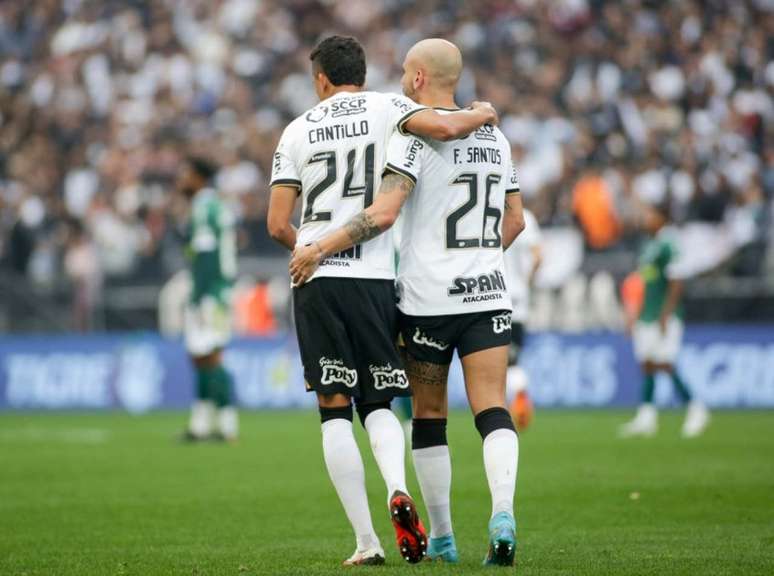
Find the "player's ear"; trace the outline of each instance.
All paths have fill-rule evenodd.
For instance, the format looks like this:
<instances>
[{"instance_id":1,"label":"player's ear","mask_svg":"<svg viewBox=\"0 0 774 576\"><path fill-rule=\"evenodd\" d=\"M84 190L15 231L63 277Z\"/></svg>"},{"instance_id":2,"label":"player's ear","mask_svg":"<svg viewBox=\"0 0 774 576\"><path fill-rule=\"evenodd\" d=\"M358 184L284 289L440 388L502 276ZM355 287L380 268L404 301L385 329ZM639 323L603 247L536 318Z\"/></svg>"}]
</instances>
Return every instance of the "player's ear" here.
<instances>
[{"instance_id":1,"label":"player's ear","mask_svg":"<svg viewBox=\"0 0 774 576\"><path fill-rule=\"evenodd\" d=\"M317 72L317 80L320 86L320 90L323 94L327 94L329 91L331 86L331 82L325 74L324 72Z\"/></svg>"},{"instance_id":2,"label":"player's ear","mask_svg":"<svg viewBox=\"0 0 774 576\"><path fill-rule=\"evenodd\" d=\"M327 94L328 87L330 83L327 77L323 72L318 70L314 76L314 82L316 91L320 99L324 99L326 92Z\"/></svg>"},{"instance_id":3,"label":"player's ear","mask_svg":"<svg viewBox=\"0 0 774 576\"><path fill-rule=\"evenodd\" d=\"M415 91L421 89L425 82L425 74L423 70L418 67L414 74L413 83L413 87Z\"/></svg>"}]
</instances>

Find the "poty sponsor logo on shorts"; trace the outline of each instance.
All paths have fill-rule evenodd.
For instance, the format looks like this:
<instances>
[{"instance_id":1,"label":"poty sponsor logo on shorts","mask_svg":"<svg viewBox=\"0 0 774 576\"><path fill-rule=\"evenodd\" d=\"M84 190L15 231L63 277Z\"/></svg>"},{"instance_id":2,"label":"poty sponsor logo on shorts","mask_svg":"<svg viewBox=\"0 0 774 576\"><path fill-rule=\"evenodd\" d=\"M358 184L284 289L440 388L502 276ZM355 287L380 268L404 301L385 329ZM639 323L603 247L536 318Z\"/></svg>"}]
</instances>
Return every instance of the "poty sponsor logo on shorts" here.
<instances>
[{"instance_id":1,"label":"poty sponsor logo on shorts","mask_svg":"<svg viewBox=\"0 0 774 576\"><path fill-rule=\"evenodd\" d=\"M382 390L389 387L404 389L408 388L408 379L404 370L397 368L393 368L390 363L384 366L378 366L370 365L369 368L374 380L374 386L376 390Z\"/></svg>"},{"instance_id":2,"label":"poty sponsor logo on shorts","mask_svg":"<svg viewBox=\"0 0 774 576\"><path fill-rule=\"evenodd\" d=\"M504 313L496 315L492 317L493 325L493 331L499 335L507 330L511 330L511 312L504 312Z\"/></svg>"},{"instance_id":3,"label":"poty sponsor logo on shorts","mask_svg":"<svg viewBox=\"0 0 774 576\"><path fill-rule=\"evenodd\" d=\"M330 385L336 383L340 383L351 388L357 384L357 374L356 370L347 368L341 360L330 359L324 357L319 360L322 371L321 384L326 385Z\"/></svg>"},{"instance_id":4,"label":"poty sponsor logo on shorts","mask_svg":"<svg viewBox=\"0 0 774 576\"><path fill-rule=\"evenodd\" d=\"M431 347L443 351L449 348L449 344L435 339L425 334L417 327L413 336L412 339L417 344L426 346Z\"/></svg>"}]
</instances>

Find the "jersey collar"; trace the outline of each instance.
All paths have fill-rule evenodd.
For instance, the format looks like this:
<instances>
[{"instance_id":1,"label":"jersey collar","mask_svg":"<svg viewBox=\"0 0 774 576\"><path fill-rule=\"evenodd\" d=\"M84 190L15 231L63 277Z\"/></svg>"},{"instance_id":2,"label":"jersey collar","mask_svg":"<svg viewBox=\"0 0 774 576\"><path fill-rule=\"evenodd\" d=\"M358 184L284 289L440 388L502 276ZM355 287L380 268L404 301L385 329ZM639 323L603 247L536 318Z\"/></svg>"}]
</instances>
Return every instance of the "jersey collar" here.
<instances>
[{"instance_id":1,"label":"jersey collar","mask_svg":"<svg viewBox=\"0 0 774 576\"><path fill-rule=\"evenodd\" d=\"M330 96L326 99L319 102L318 105L332 100L339 97L346 97L365 93L367 91L365 90L355 92L355 91L349 92L351 91L344 91L338 92Z\"/></svg>"}]
</instances>

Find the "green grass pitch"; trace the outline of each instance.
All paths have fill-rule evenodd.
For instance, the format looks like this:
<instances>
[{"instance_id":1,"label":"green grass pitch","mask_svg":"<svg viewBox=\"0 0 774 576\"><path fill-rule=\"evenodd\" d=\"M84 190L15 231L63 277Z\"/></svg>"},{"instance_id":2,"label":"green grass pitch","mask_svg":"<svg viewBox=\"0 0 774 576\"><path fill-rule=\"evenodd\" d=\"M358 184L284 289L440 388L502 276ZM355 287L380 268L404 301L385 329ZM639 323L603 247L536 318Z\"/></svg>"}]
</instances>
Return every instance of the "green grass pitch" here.
<instances>
[{"instance_id":1,"label":"green grass pitch","mask_svg":"<svg viewBox=\"0 0 774 576\"><path fill-rule=\"evenodd\" d=\"M292 575L340 574L350 571L366 574L491 574L493 569L481 568L490 503L481 460L481 442L467 413L454 413L448 425L453 464L452 512L461 558L460 565L406 565L397 555L386 510L386 493L361 429L358 436L366 463L371 508L378 533L387 552L387 567L342 569L339 563L353 551L354 541L340 505L326 475L321 454L319 424L315 412L243 413L243 435L239 445L178 445L173 439L186 420L182 412L136 417L120 414L0 415L0 574L4 576ZM518 537L517 572L536 575L699 574L774 574L774 413L717 413L705 437L687 442L677 436L682 413L665 413L659 435L654 440L616 440L615 429L629 412L539 412L532 428L522 435L517 502ZM409 469L409 487L418 498L417 482Z\"/></svg>"}]
</instances>

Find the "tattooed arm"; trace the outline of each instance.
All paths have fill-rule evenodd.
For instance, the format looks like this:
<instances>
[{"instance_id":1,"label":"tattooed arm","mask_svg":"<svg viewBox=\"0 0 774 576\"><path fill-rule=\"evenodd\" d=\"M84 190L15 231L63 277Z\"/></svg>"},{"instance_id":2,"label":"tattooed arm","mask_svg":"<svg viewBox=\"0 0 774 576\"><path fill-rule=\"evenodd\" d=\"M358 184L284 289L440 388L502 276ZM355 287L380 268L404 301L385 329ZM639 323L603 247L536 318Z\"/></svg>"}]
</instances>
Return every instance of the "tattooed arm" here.
<instances>
[{"instance_id":1,"label":"tattooed arm","mask_svg":"<svg viewBox=\"0 0 774 576\"><path fill-rule=\"evenodd\" d=\"M503 250L506 250L523 230L525 226L521 197L520 193L511 193L506 195L505 200L505 212L502 230L502 240Z\"/></svg>"},{"instance_id":2,"label":"tattooed arm","mask_svg":"<svg viewBox=\"0 0 774 576\"><path fill-rule=\"evenodd\" d=\"M289 269L294 286L299 286L309 279L324 258L374 238L391 227L397 218L404 203L414 186L412 181L401 175L390 172L385 174L373 204L356 215L341 228L330 233L323 238L309 245L296 248Z\"/></svg>"}]
</instances>

